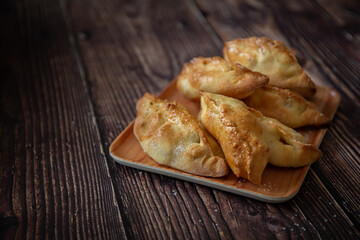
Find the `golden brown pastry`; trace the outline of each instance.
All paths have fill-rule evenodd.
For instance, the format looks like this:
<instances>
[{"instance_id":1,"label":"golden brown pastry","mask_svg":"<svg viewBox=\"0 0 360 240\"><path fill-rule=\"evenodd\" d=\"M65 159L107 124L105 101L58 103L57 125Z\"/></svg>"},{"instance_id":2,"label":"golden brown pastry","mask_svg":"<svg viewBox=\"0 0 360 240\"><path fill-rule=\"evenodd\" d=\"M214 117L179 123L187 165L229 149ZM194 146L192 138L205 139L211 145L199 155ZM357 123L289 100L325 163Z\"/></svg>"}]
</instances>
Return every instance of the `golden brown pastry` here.
<instances>
[{"instance_id":1,"label":"golden brown pastry","mask_svg":"<svg viewBox=\"0 0 360 240\"><path fill-rule=\"evenodd\" d=\"M307 165L312 163L321 158L322 154L320 150L311 144L307 144L303 136L299 133L276 120L272 118L262 117L260 123L262 127L263 131L263 139L267 144L270 150L270 155L271 155L269 163L276 166L283 167L299 167ZM254 111L259 112L255 110L251 110Z\"/></svg>"},{"instance_id":2,"label":"golden brown pastry","mask_svg":"<svg viewBox=\"0 0 360 240\"><path fill-rule=\"evenodd\" d=\"M200 118L203 125L219 142L224 152L227 161L230 167L236 175L246 178L255 183L260 183L263 170L268 162L274 165L282 167L299 167L312 163L321 157L321 151L312 145L307 143L302 135L294 130L286 126L275 119L266 117L260 112L252 108L247 107L245 103L237 99L215 94L206 93L202 93Z\"/></svg>"},{"instance_id":3,"label":"golden brown pastry","mask_svg":"<svg viewBox=\"0 0 360 240\"><path fill-rule=\"evenodd\" d=\"M186 108L179 104L168 102L147 93L137 102L137 115L134 125L134 133L144 151L158 163L165 165L190 173L203 176L218 177L223 176L228 174L228 168L221 149L215 139L208 134L194 116L190 114Z\"/></svg>"},{"instance_id":4,"label":"golden brown pastry","mask_svg":"<svg viewBox=\"0 0 360 240\"><path fill-rule=\"evenodd\" d=\"M261 176L270 158L270 154L269 149L266 144L262 139L262 129L255 115L248 110L246 105L239 100L215 94L206 93L202 92L200 118L204 126L219 142L224 152L227 161L231 169L237 177L242 177L247 179L256 184L261 184Z\"/></svg>"},{"instance_id":5,"label":"golden brown pastry","mask_svg":"<svg viewBox=\"0 0 360 240\"><path fill-rule=\"evenodd\" d=\"M248 106L256 109L263 113L265 116L274 118L278 120L282 123L292 128L296 128L309 125L315 125L317 126L330 123L330 119L326 116L318 111L311 103L301 96L287 89L283 89L267 85L256 90L248 97L243 100Z\"/></svg>"},{"instance_id":6,"label":"golden brown pastry","mask_svg":"<svg viewBox=\"0 0 360 240\"><path fill-rule=\"evenodd\" d=\"M221 94L241 99L250 95L255 89L265 85L269 81L268 77L260 73L252 71L238 64L231 64L220 57L211 57L207 58L201 57L191 59L190 63L185 64L182 71L177 79L177 88L185 97L198 100L200 97L199 90L202 91Z\"/></svg>"},{"instance_id":7,"label":"golden brown pastry","mask_svg":"<svg viewBox=\"0 0 360 240\"><path fill-rule=\"evenodd\" d=\"M254 71L260 72L268 76L270 80L269 84L277 87L290 89L306 97L312 96L316 89L315 85L307 74L305 73L295 57L287 47L282 42L265 37L250 37L250 38L231 40L233 41L226 42L223 50L224 58L232 63L238 63Z\"/></svg>"}]
</instances>

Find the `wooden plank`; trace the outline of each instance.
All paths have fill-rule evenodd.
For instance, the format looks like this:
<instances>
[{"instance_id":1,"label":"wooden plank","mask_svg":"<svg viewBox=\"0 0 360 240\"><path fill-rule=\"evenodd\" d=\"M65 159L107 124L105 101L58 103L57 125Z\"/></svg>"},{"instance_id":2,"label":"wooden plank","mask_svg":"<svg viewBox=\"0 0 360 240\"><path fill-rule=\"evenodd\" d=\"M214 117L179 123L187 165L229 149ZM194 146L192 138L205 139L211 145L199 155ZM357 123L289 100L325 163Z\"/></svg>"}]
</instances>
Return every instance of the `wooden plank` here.
<instances>
[{"instance_id":1,"label":"wooden plank","mask_svg":"<svg viewBox=\"0 0 360 240\"><path fill-rule=\"evenodd\" d=\"M360 164L359 166L360 153L359 130L358 125L360 118L360 96L356 90L360 88L359 82L360 70L360 60L354 49L360 50L355 43L346 39L344 35L336 33L333 22L327 21L327 17L315 8L310 1L306 1L295 9L298 11L307 11L312 17L311 21L302 14L298 14L289 24L294 24L298 22L297 26L302 39L306 39L305 50L308 49L312 56L319 56L319 58L314 58L318 65L328 69L335 78L329 78L336 89L342 91L342 101L339 107L338 117L334 119L333 125L329 132L329 137L325 139L324 143L321 149L324 150L324 157L318 163L314 164L314 170L318 175L326 187L356 226L360 226L360 190L359 186L360 182ZM291 12L291 8L286 4L281 3L275 6L278 11L287 10ZM288 28L283 19L279 18L277 22L283 22L282 29ZM293 32L290 36L294 37Z\"/></svg>"},{"instance_id":2,"label":"wooden plank","mask_svg":"<svg viewBox=\"0 0 360 240\"><path fill-rule=\"evenodd\" d=\"M202 14L191 1L144 1L120 3L116 1L76 1L68 5L74 28L73 32L78 34L78 42L90 82L90 92L95 105L95 110L98 115L100 129L104 142L108 144L116 137L135 116L135 103L146 90L156 94L169 83L171 79L179 73L184 62L199 55L206 56L220 55L222 44L209 27ZM123 216L128 236L135 238L221 238L225 239L245 237L254 238L263 236L296 237L301 234L308 238L319 238L319 234L326 236L350 235L345 231L354 232L353 226L345 221L342 232L335 229L329 232L324 231L320 225L314 225L294 202L277 205L269 205L212 189L120 166L113 163L109 164L116 188L119 204L123 210ZM313 187L324 193L331 200L331 196L322 185ZM335 205L331 211L343 216L340 208ZM332 223L338 223L344 221L335 219ZM263 23L263 19L258 19L259 24ZM312 178L315 183L320 181Z\"/></svg>"},{"instance_id":3,"label":"wooden plank","mask_svg":"<svg viewBox=\"0 0 360 240\"><path fill-rule=\"evenodd\" d=\"M360 22L360 2L355 0L351 1L329 0L316 0L313 5L315 8L319 8L318 11L322 11L322 10L326 11L329 16L330 20L335 22L342 27L342 29L346 31L345 36L349 40L353 42L356 38L358 42L360 39L360 32L359 28ZM325 17L327 15L324 13ZM316 2L318 5L317 7Z\"/></svg>"},{"instance_id":4,"label":"wooden plank","mask_svg":"<svg viewBox=\"0 0 360 240\"><path fill-rule=\"evenodd\" d=\"M346 211L339 211L339 204L328 191L324 191L325 186L317 186L323 182L321 182L313 169L310 169L309 173L309 179L304 183L303 188L296 197L294 202L301 210L304 215L310 220L311 224L323 230L326 234L321 233L321 236L325 238L335 238L358 239L360 234L358 226L351 221ZM338 228L339 224L341 224L341 228Z\"/></svg>"},{"instance_id":5,"label":"wooden plank","mask_svg":"<svg viewBox=\"0 0 360 240\"><path fill-rule=\"evenodd\" d=\"M305 62L301 61L305 67L315 79L319 79L318 84L331 84L342 93L342 99L339 110L330 129L327 134L321 147L325 157L313 165L313 169L320 178L326 188L330 191L337 202L355 225L359 225L359 175L359 142L356 137L357 135L359 118L360 114L358 104L359 95L354 92L357 88L360 65L354 54L346 54L348 49L358 49L355 45L337 33L336 27L318 12L306 1L300 4L294 2L268 4L249 1L242 1L232 2L226 1L218 2L198 1L199 6L218 35L225 41L233 38L264 35L269 35L273 38L283 40L296 49L301 60L309 59ZM312 20L307 20L310 15ZM355 116L350 118L345 116ZM337 74L340 72L345 74Z\"/></svg>"},{"instance_id":6,"label":"wooden plank","mask_svg":"<svg viewBox=\"0 0 360 240\"><path fill-rule=\"evenodd\" d=\"M176 2L156 3L135 2L122 5L109 1L104 4L100 1L89 2L85 1L70 4L69 8L74 24L74 32L78 33L87 32L90 37L78 39L91 84L91 94L95 103L95 110L99 114L101 130L105 142L110 143L135 116L135 103L145 91L159 92L181 69L182 62L189 60L194 54L211 55L220 50L213 42L201 37L206 32L183 3ZM182 198L180 194L176 196L175 189L170 186L176 181L166 178L160 182L158 176L145 173L137 174L136 170L126 168L114 164L113 168L117 185L119 204L122 208L128 236L135 238L204 238L209 236L204 225L197 221L193 220L196 210L194 206L188 207L183 201L177 202ZM174 31L174 35L167 37L174 25L170 22L164 25L164 18L184 19L176 22L176 27L179 31ZM200 48L190 43L198 38L203 43ZM166 7L174 12L176 16L166 14ZM156 179L153 185L143 178ZM153 8L153 13L145 12L148 7ZM186 201L191 197L183 190ZM195 26L195 28L183 28L186 26ZM160 28L152 30L155 25ZM117 15L117 18L107 17ZM167 42L161 39L168 38Z\"/></svg>"},{"instance_id":7,"label":"wooden plank","mask_svg":"<svg viewBox=\"0 0 360 240\"><path fill-rule=\"evenodd\" d=\"M0 214L1 236L11 239L56 238L126 238L112 183L100 141L94 113L87 91L87 86L76 57L59 3L55 1L39 1L13 2L7 1L1 4L1 17L0 26L2 31L0 63L1 69L1 115L0 126L1 156L0 160L1 168Z\"/></svg>"}]
</instances>

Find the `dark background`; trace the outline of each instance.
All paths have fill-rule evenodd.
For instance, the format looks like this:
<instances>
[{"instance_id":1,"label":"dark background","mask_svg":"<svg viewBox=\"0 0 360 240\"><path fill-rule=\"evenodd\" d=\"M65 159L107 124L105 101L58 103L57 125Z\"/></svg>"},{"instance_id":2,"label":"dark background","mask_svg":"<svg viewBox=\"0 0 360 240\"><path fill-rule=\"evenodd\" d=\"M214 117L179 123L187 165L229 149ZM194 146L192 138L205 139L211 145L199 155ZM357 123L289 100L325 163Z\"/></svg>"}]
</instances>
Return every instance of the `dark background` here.
<instances>
[{"instance_id":1,"label":"dark background","mask_svg":"<svg viewBox=\"0 0 360 240\"><path fill-rule=\"evenodd\" d=\"M66 0L49 1L45 0L13 1L0 1L0 148L0 237L9 239L58 238L177 239L253 239L290 238L359 239L360 205L360 126L360 78L360 1L322 0L287 1L183 0L164 1ZM299 61L317 84L331 86L341 94L342 100L335 118L320 147L323 153L322 159L313 164L298 195L291 201L281 204L268 204L194 184L122 166L114 162L108 154L109 143L135 118L135 103L146 91L157 94L181 71L182 65L193 57L221 55L222 42L233 38L263 35L281 40L296 50Z\"/></svg>"}]
</instances>

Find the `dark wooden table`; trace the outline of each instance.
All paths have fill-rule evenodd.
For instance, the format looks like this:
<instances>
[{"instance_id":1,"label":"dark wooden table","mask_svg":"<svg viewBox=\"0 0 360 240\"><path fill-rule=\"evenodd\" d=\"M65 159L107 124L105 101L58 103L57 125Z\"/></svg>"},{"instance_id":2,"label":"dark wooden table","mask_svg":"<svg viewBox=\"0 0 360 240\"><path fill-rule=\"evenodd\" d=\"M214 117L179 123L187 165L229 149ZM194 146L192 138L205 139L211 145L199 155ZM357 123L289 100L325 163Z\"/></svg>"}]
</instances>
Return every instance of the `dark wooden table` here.
<instances>
[{"instance_id":1,"label":"dark wooden table","mask_svg":"<svg viewBox=\"0 0 360 240\"><path fill-rule=\"evenodd\" d=\"M15 1L6 0L0 2L0 107L1 111L0 130L0 238L19 239L47 238L166 239L267 239L275 238L338 239L360 239L360 95L360 1L305 0L301 1L241 1L189 0L147 1L69 0L47 1L43 0ZM254 35L265 35L284 41L295 50L300 62L318 84L330 86L338 90L342 97L340 106L331 126L322 143L323 158L312 166L299 193L291 201L281 204L269 204L202 186L122 166L114 162L108 154L109 143L135 118L135 102L146 92L157 94L181 71L182 65L193 57L221 55L222 41Z\"/></svg>"}]
</instances>

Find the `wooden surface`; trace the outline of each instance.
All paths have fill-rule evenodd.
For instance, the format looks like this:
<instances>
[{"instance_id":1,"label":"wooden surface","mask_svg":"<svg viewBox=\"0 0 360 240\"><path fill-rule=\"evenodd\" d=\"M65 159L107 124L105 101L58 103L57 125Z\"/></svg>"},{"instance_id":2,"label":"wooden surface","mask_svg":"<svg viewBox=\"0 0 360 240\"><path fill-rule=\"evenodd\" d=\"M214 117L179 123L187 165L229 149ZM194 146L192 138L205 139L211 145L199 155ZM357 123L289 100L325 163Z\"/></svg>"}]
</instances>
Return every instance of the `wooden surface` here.
<instances>
[{"instance_id":1,"label":"wooden surface","mask_svg":"<svg viewBox=\"0 0 360 240\"><path fill-rule=\"evenodd\" d=\"M109 150L111 156L121 164L143 170L192 182L222 190L270 203L279 203L287 201L296 195L302 184L309 169L309 165L299 168L284 168L267 165L262 175L260 186L244 179L238 178L232 173L226 176L216 178L199 176L168 167L160 164L155 161L143 151L138 141L133 132L134 122L131 122L126 128L111 144ZM331 119L332 119L339 105L340 97L336 91L327 87L318 87L316 93L312 98L312 101L319 110ZM199 116L200 106L200 101L192 101L184 97L176 88L176 80L173 80L159 95L160 98L166 99L170 102L174 101L186 107L195 116ZM307 141L315 146L319 146L327 130L323 128L310 127L299 130L303 135Z\"/></svg>"},{"instance_id":2,"label":"wooden surface","mask_svg":"<svg viewBox=\"0 0 360 240\"><path fill-rule=\"evenodd\" d=\"M280 238L333 239L360 239L360 94L360 34L359 30L360 16L359 1L320 0L288 1L189 0L157 1L64 0L46 1L34 0L24 1L6 0L0 2L0 117L0 237L7 239L59 238L112 239L260 239ZM183 63L194 57L221 55L222 41L253 35L265 35L284 41L295 50L300 62L318 84L332 87L340 93L342 99L336 116L320 148L323 152L323 158L312 166L299 193L293 200L282 204L268 204L183 181L125 167L114 162L108 154L109 143L135 118L135 102L147 91L158 95L180 71Z\"/></svg>"}]
</instances>

